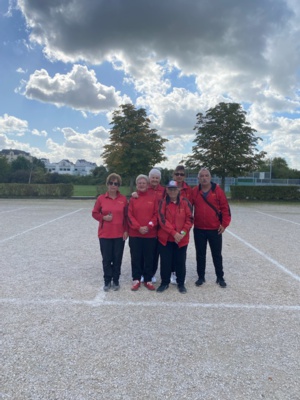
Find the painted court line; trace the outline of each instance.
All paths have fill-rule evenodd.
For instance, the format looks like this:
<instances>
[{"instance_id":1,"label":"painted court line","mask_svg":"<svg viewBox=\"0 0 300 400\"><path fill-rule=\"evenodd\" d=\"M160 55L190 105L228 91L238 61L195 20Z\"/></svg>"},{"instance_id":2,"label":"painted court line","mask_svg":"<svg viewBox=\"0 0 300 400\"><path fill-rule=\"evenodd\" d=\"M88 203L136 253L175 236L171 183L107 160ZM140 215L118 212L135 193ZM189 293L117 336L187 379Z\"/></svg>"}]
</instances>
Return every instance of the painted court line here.
<instances>
[{"instance_id":1,"label":"painted court line","mask_svg":"<svg viewBox=\"0 0 300 400\"><path fill-rule=\"evenodd\" d=\"M258 211L256 211L256 212L270 217L284 221L289 222L293 224L299 225L300 227L300 223L296 222L286 219L279 217L274 216L269 214Z\"/></svg>"},{"instance_id":2,"label":"painted court line","mask_svg":"<svg viewBox=\"0 0 300 400\"><path fill-rule=\"evenodd\" d=\"M184 308L188 308L227 309L252 310L290 311L300 311L300 305L276 305L260 304L212 303L186 302L180 302L146 301L113 301L105 300L105 296L98 297L98 295L92 300L57 299L26 300L14 298L6 298L0 299L0 304L7 304L21 306L34 305L38 306L65 305L86 305L94 307L112 306L125 307L159 307L174 308L178 309L179 307Z\"/></svg>"},{"instance_id":3,"label":"painted court line","mask_svg":"<svg viewBox=\"0 0 300 400\"><path fill-rule=\"evenodd\" d=\"M68 213L64 215L54 219L46 222L40 225L36 226L24 231L12 236L2 240L0 240L0 244L13 239L21 235L25 234L41 227L45 226L49 224L57 221L61 219L74 214L82 210L82 208L79 209L74 211L70 213Z\"/></svg>"},{"instance_id":4,"label":"painted court line","mask_svg":"<svg viewBox=\"0 0 300 400\"><path fill-rule=\"evenodd\" d=\"M226 231L227 232L237 239L256 252L262 256L273 264L284 272L292 277L296 280L300 282L300 276L299 276L291 271L281 264L269 256L252 245L251 244L229 230L227 228Z\"/></svg>"},{"instance_id":5,"label":"painted court line","mask_svg":"<svg viewBox=\"0 0 300 400\"><path fill-rule=\"evenodd\" d=\"M10 210L0 211L0 214L3 213L15 212L21 210L28 208L26 207L21 207L23 208L19 208Z\"/></svg>"}]
</instances>

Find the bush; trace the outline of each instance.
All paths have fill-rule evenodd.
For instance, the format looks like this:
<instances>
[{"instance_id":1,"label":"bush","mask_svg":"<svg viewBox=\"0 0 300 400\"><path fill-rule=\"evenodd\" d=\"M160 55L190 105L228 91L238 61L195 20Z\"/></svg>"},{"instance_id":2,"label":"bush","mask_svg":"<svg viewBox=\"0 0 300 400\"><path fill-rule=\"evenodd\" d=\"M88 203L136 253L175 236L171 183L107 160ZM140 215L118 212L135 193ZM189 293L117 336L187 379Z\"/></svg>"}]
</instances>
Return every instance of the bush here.
<instances>
[{"instance_id":1,"label":"bush","mask_svg":"<svg viewBox=\"0 0 300 400\"><path fill-rule=\"evenodd\" d=\"M73 184L29 184L7 183L0 184L0 197L42 197L47 198L58 197L71 197L73 193Z\"/></svg>"},{"instance_id":2,"label":"bush","mask_svg":"<svg viewBox=\"0 0 300 400\"><path fill-rule=\"evenodd\" d=\"M274 201L278 200L283 201L295 201L300 200L300 186L230 186L231 199L236 200L261 200Z\"/></svg>"}]
</instances>

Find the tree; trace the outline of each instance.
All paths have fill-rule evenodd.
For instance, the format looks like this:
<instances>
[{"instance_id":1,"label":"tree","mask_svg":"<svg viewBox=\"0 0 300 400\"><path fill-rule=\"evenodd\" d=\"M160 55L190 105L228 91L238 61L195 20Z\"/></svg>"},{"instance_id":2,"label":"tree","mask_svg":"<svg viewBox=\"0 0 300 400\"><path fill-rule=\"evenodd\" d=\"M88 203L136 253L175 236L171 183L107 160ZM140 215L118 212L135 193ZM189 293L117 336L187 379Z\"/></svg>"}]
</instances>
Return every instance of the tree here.
<instances>
[{"instance_id":1,"label":"tree","mask_svg":"<svg viewBox=\"0 0 300 400\"><path fill-rule=\"evenodd\" d=\"M0 157L0 181L1 183L8 182L10 170L10 166L6 158L1 156Z\"/></svg>"},{"instance_id":2,"label":"tree","mask_svg":"<svg viewBox=\"0 0 300 400\"><path fill-rule=\"evenodd\" d=\"M108 173L106 169L103 165L100 166L95 168L92 172L93 177L97 183L98 184L104 184L106 183L106 179L108 175Z\"/></svg>"},{"instance_id":3,"label":"tree","mask_svg":"<svg viewBox=\"0 0 300 400\"><path fill-rule=\"evenodd\" d=\"M109 172L116 172L122 176L129 177L131 190L133 190L134 177L141 173L147 173L151 167L158 163L167 159L163 154L165 148L164 144L167 140L158 135L156 129L150 129L150 121L147 117L146 110L143 108L137 109L131 104L120 105L120 109L114 111L111 125L114 125L110 131L110 143L104 146L104 151L102 155Z\"/></svg>"},{"instance_id":4,"label":"tree","mask_svg":"<svg viewBox=\"0 0 300 400\"><path fill-rule=\"evenodd\" d=\"M258 151L256 147L258 141L263 139L255 136L255 131L246 120L246 113L242 108L240 104L234 103L226 103L222 102L206 111L206 116L199 112L197 115L197 122L194 128L196 131L196 137L193 142L197 144L192 148L193 154L187 158L186 165L191 168L196 168L202 165L209 168L211 172L221 177L222 181L221 186L225 188L225 177L230 176L236 177L248 173L257 169L266 153L262 151L256 154Z\"/></svg>"}]
</instances>

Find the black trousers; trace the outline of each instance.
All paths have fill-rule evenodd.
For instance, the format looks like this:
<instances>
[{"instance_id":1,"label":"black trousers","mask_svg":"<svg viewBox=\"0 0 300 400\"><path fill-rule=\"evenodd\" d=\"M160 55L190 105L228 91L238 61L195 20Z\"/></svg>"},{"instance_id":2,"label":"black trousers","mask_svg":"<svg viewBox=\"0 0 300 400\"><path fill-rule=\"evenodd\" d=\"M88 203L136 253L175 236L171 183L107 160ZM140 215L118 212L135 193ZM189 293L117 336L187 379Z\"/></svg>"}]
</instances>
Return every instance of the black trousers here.
<instances>
[{"instance_id":1,"label":"black trousers","mask_svg":"<svg viewBox=\"0 0 300 400\"><path fill-rule=\"evenodd\" d=\"M104 280L105 284L110 283L112 279L114 283L119 284L119 277L121 273L121 266L123 255L125 241L121 238L117 238L111 239L99 238L100 245L100 249L102 256L102 260L104 276Z\"/></svg>"},{"instance_id":2,"label":"black trousers","mask_svg":"<svg viewBox=\"0 0 300 400\"><path fill-rule=\"evenodd\" d=\"M157 242L156 238L129 237L129 243L131 258L132 276L133 280L141 280L141 276L144 275L144 281L147 282L151 281L153 274L153 263L155 252L155 247Z\"/></svg>"},{"instance_id":3,"label":"black trousers","mask_svg":"<svg viewBox=\"0 0 300 400\"><path fill-rule=\"evenodd\" d=\"M175 267L175 270L177 278L177 285L180 286L184 285L186 273L186 261L187 245L180 248L178 246L175 242L167 242L166 247L159 242L160 263L161 283L162 285L166 285L170 283L170 278L172 267Z\"/></svg>"},{"instance_id":4,"label":"black trousers","mask_svg":"<svg viewBox=\"0 0 300 400\"><path fill-rule=\"evenodd\" d=\"M224 275L223 269L222 248L222 234L218 234L218 230L206 230L194 228L194 239L196 251L197 271L199 278L205 278L206 260L207 243L209 243L216 275L218 278L222 278Z\"/></svg>"}]
</instances>

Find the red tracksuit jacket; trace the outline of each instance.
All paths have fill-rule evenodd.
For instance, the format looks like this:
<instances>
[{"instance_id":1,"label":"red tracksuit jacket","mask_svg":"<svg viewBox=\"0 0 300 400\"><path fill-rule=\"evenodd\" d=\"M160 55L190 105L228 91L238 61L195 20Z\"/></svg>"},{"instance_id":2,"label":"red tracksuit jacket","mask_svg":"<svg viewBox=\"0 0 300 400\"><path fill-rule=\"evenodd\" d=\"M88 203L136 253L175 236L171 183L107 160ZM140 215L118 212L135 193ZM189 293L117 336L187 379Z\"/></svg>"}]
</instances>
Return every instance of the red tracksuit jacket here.
<instances>
[{"instance_id":1,"label":"red tracksuit jacket","mask_svg":"<svg viewBox=\"0 0 300 400\"><path fill-rule=\"evenodd\" d=\"M161 244L166 245L168 241L174 242L174 236L177 232L181 234L181 231L187 232L183 239L179 242L178 246L181 247L186 246L189 242L189 232L193 224L192 207L191 203L187 199L180 196L178 203L168 202L166 198L162 200L159 205L158 219L159 219L158 239Z\"/></svg>"},{"instance_id":2,"label":"red tracksuit jacket","mask_svg":"<svg viewBox=\"0 0 300 400\"><path fill-rule=\"evenodd\" d=\"M201 184L192 189L192 204L194 208L194 227L198 229L214 230L218 229L220 225L220 221L216 213L205 201L202 196L203 193L201 189ZM221 188L215 183L211 182L212 187L207 196L207 201L214 205L217 210L222 212L222 226L225 228L230 224L231 220L231 214L229 205L225 194Z\"/></svg>"},{"instance_id":3,"label":"red tracksuit jacket","mask_svg":"<svg viewBox=\"0 0 300 400\"><path fill-rule=\"evenodd\" d=\"M98 238L105 238L110 239L115 238L119 238L123 237L124 232L128 231L126 216L127 202L127 198L123 195L118 192L116 199L109 198L108 192L101 195L97 198L92 214L93 218L99 221L98 234ZM110 222L102 220L104 216L110 213L113 213L113 218Z\"/></svg>"}]
</instances>

